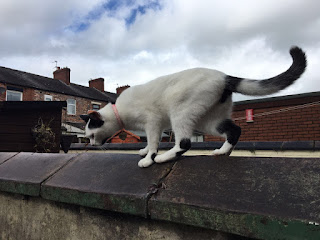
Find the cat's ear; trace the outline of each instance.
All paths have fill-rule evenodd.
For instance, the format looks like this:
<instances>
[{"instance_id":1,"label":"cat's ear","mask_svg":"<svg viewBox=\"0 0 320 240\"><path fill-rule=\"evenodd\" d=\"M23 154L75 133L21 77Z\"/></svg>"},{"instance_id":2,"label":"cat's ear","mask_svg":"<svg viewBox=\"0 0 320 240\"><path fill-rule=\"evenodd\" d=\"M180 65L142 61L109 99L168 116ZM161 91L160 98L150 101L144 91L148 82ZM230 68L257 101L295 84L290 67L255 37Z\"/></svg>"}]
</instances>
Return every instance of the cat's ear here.
<instances>
[{"instance_id":1,"label":"cat's ear","mask_svg":"<svg viewBox=\"0 0 320 240\"><path fill-rule=\"evenodd\" d=\"M90 110L89 112L88 110L88 115L90 119L98 121L102 121L102 117L100 113L96 111L92 110Z\"/></svg>"},{"instance_id":2,"label":"cat's ear","mask_svg":"<svg viewBox=\"0 0 320 240\"><path fill-rule=\"evenodd\" d=\"M80 115L80 118L83 120L87 123L89 120L90 119L89 115Z\"/></svg>"}]
</instances>

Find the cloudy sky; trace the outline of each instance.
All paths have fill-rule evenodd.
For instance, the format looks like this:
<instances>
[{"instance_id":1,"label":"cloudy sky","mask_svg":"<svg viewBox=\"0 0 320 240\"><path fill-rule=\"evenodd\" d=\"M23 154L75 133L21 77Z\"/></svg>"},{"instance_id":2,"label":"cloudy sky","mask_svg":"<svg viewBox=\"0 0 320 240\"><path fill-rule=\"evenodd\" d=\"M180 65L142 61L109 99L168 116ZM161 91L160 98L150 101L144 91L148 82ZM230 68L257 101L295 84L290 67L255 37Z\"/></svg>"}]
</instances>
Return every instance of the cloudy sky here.
<instances>
[{"instance_id":1,"label":"cloudy sky","mask_svg":"<svg viewBox=\"0 0 320 240\"><path fill-rule=\"evenodd\" d=\"M117 86L142 84L159 76L194 67L204 67L213 68L235 76L261 79L273 76L287 69L291 63L291 58L288 52L291 45L298 45L306 51L308 58L308 69L301 79L292 86L277 95L284 95L320 91L320 1L314 0L223 0L108 0L0 0L0 65L45 76L52 77L56 60L60 67L69 67L71 71L71 82L88 86L88 80L100 77L105 78L105 89L114 93ZM247 99L237 95L234 100Z\"/></svg>"}]
</instances>

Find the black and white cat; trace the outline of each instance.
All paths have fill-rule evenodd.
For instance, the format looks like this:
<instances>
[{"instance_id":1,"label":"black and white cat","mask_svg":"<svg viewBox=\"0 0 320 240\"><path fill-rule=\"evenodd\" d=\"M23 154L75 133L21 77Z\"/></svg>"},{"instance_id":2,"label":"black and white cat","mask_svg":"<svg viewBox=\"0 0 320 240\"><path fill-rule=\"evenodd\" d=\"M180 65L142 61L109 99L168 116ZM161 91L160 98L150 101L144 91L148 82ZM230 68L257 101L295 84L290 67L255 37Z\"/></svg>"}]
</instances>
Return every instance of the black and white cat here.
<instances>
[{"instance_id":1,"label":"black and white cat","mask_svg":"<svg viewBox=\"0 0 320 240\"><path fill-rule=\"evenodd\" d=\"M221 148L213 151L212 155L229 155L239 139L242 129L231 121L232 105L232 92L255 96L261 96L275 93L289 86L303 74L306 68L307 62L305 54L299 47L293 47L289 50L293 60L291 67L286 71L272 78L258 81L230 76L215 70L200 68L191 69L158 78L145 84L131 87L125 90L118 98L116 102L116 108L110 104L97 111L93 111L88 115L82 115L81 118L87 122L86 129L86 135L90 140L91 145L100 145L109 137L123 127L121 120L127 129L134 130L144 130L147 135L147 146L138 153L144 157L138 162L139 167L147 167L155 163L162 163L173 159L189 150L191 146L190 138L195 130L224 137L226 140ZM161 155L157 155L159 141L162 131L171 127L175 134L175 146Z\"/></svg>"}]
</instances>

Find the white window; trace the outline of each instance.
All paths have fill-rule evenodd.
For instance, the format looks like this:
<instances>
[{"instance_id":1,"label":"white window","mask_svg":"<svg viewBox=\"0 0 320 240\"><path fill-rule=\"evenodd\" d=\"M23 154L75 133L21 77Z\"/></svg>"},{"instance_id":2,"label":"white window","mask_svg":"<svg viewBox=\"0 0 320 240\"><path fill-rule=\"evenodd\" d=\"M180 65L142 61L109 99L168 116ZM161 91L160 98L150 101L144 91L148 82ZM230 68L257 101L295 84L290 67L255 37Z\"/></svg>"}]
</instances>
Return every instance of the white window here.
<instances>
[{"instance_id":1,"label":"white window","mask_svg":"<svg viewBox=\"0 0 320 240\"><path fill-rule=\"evenodd\" d=\"M67 113L70 115L76 115L76 100L74 99L67 99Z\"/></svg>"},{"instance_id":2,"label":"white window","mask_svg":"<svg viewBox=\"0 0 320 240\"><path fill-rule=\"evenodd\" d=\"M101 103L95 102L91 102L92 106L92 110L99 110L101 107Z\"/></svg>"},{"instance_id":3,"label":"white window","mask_svg":"<svg viewBox=\"0 0 320 240\"><path fill-rule=\"evenodd\" d=\"M7 90L6 95L6 101L22 101L22 92L18 91L11 90Z\"/></svg>"},{"instance_id":4,"label":"white window","mask_svg":"<svg viewBox=\"0 0 320 240\"><path fill-rule=\"evenodd\" d=\"M92 110L99 110L100 109L100 105L96 104L92 104Z\"/></svg>"},{"instance_id":5,"label":"white window","mask_svg":"<svg viewBox=\"0 0 320 240\"><path fill-rule=\"evenodd\" d=\"M44 101L52 101L52 96L50 95L44 95Z\"/></svg>"},{"instance_id":6,"label":"white window","mask_svg":"<svg viewBox=\"0 0 320 240\"><path fill-rule=\"evenodd\" d=\"M203 135L193 135L191 138L191 142L203 142Z\"/></svg>"}]
</instances>

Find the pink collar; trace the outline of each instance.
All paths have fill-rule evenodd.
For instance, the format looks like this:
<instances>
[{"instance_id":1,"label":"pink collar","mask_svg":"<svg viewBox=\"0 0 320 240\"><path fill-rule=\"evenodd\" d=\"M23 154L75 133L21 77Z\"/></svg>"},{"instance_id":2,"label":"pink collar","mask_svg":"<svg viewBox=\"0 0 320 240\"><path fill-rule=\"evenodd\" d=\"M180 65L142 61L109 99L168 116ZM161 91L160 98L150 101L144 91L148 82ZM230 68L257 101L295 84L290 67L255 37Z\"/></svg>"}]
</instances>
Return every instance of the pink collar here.
<instances>
[{"instance_id":1,"label":"pink collar","mask_svg":"<svg viewBox=\"0 0 320 240\"><path fill-rule=\"evenodd\" d=\"M118 123L123 130L125 128L125 126L121 119L115 104L113 104L111 105L115 115Z\"/></svg>"}]
</instances>

